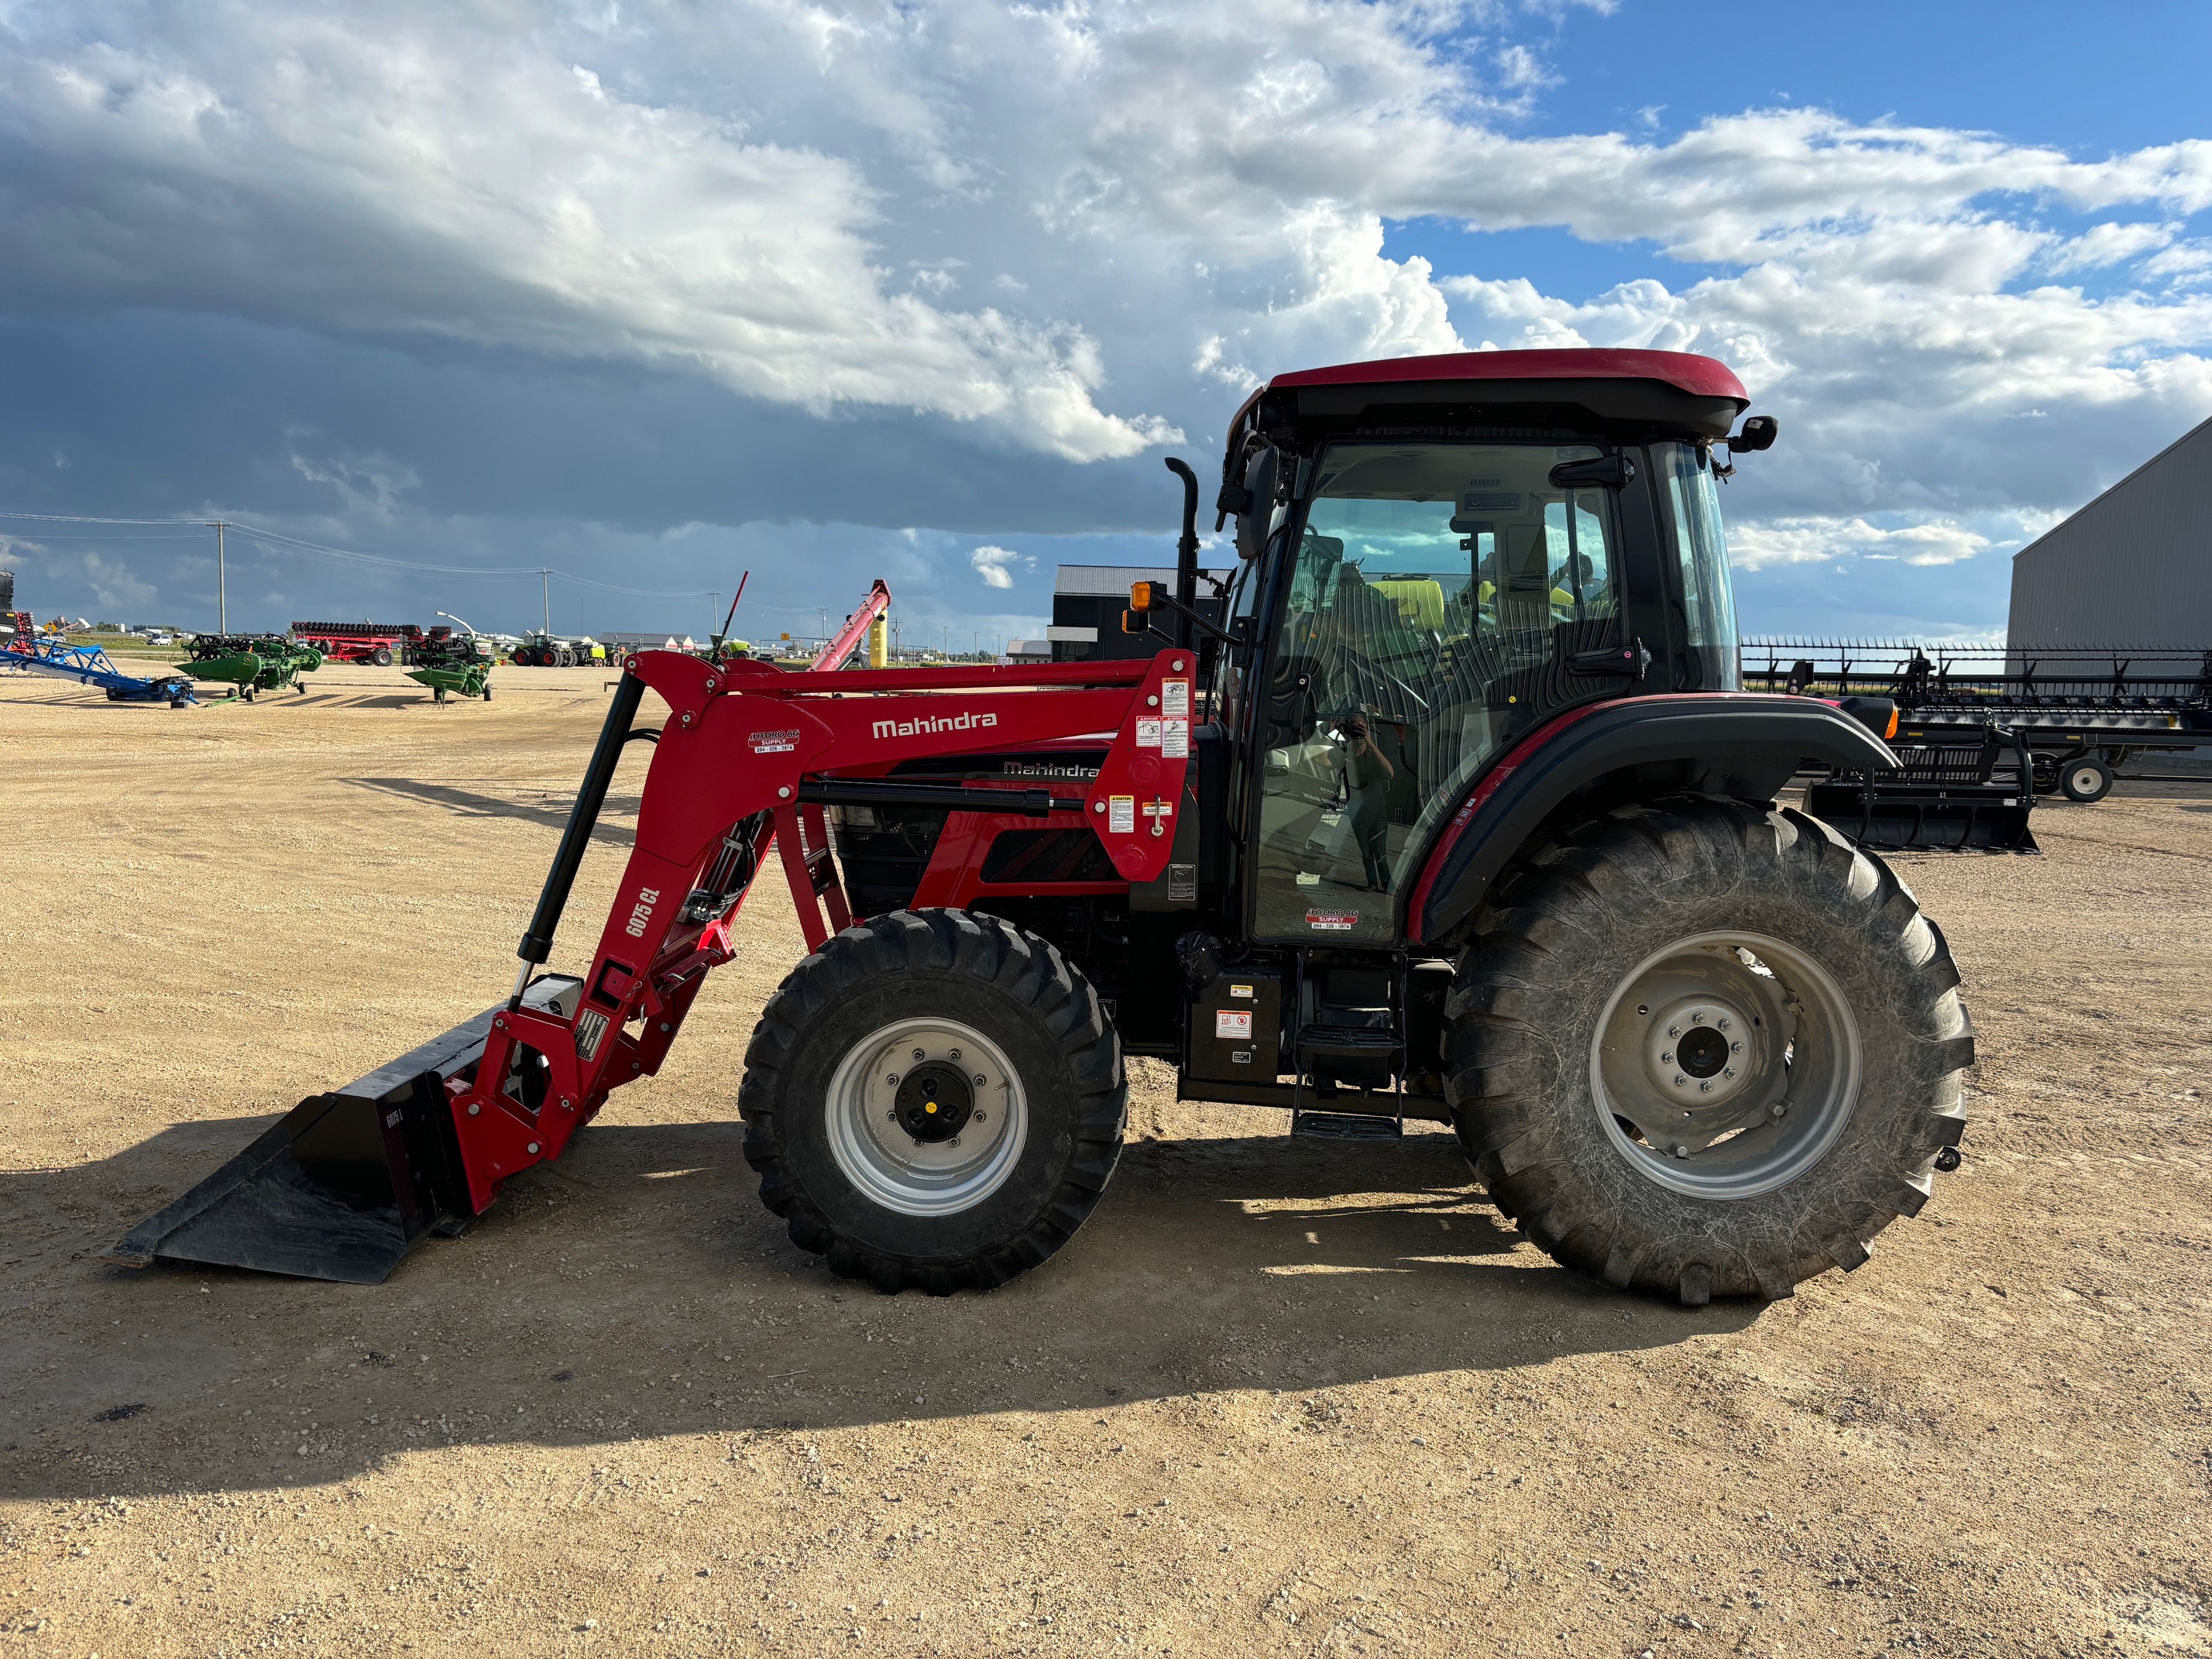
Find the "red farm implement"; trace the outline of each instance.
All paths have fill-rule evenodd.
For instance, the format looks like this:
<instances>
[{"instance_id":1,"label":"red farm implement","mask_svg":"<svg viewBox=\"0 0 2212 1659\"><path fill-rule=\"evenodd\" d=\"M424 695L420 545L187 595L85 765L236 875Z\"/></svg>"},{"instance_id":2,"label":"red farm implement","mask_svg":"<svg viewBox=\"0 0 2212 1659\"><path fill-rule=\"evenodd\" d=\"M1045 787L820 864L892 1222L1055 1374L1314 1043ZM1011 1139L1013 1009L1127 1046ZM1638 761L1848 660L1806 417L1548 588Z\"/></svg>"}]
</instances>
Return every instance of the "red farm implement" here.
<instances>
[{"instance_id":1,"label":"red farm implement","mask_svg":"<svg viewBox=\"0 0 2212 1659\"><path fill-rule=\"evenodd\" d=\"M1836 702L1740 691L1714 480L1775 436L1722 365L1678 353L1567 351L1409 359L1279 377L1231 424L1218 508L1237 520L1240 570L1220 628L1194 611L1197 482L1187 466L1176 583L1139 585L1125 628L1163 633L1156 656L1043 666L800 672L647 651L625 666L502 1004L343 1090L311 1097L226 1167L131 1231L114 1254L380 1280L426 1231L465 1226L514 1176L557 1156L624 1082L658 1071L770 861L781 867L809 946L756 1025L738 1098L748 1160L795 1244L883 1290L987 1288L1051 1255L1097 1204L1120 1153L1128 1052L1170 1060L1182 1098L1281 1108L1291 1133L1328 1142L1395 1138L1409 1117L1450 1123L1494 1203L1559 1259L1614 1285L1677 1297L1778 1296L1828 1266L1857 1267L1880 1230L1926 1201L1931 1170L1954 1167L1971 1033L1943 939L1879 859L1773 798L1802 766L1893 767L1881 739ZM541 972L602 805L634 740L650 745L634 849L584 971Z\"/></svg>"},{"instance_id":2,"label":"red farm implement","mask_svg":"<svg viewBox=\"0 0 2212 1659\"><path fill-rule=\"evenodd\" d=\"M420 626L364 622L357 623L296 622L291 624L291 635L297 642L312 647L327 659L383 666L406 658L423 636Z\"/></svg>"}]
</instances>

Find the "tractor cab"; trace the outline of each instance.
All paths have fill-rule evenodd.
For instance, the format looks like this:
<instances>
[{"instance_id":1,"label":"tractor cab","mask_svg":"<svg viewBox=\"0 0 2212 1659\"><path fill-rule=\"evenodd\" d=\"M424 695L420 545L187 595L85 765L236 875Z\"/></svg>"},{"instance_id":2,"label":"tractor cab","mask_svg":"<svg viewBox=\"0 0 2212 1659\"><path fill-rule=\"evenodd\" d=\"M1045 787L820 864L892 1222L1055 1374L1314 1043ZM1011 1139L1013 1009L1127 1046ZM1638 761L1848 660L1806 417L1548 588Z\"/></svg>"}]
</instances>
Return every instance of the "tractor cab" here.
<instances>
[{"instance_id":1,"label":"tractor cab","mask_svg":"<svg viewBox=\"0 0 2212 1659\"><path fill-rule=\"evenodd\" d=\"M1243 562L1231 606L1236 647L1216 654L1233 806L1247 853L1239 921L1255 940L1395 947L1419 929L1407 906L1418 872L1471 788L1507 748L1571 708L1642 695L1737 690L1735 619L1717 489L1729 471L1729 433L1748 400L1735 375L1711 359L1652 351L1481 352L1356 365L1280 376L1247 404L1231 431L1219 506L1237 516ZM1759 421L1735 447L1764 447L1774 427Z\"/></svg>"}]
</instances>

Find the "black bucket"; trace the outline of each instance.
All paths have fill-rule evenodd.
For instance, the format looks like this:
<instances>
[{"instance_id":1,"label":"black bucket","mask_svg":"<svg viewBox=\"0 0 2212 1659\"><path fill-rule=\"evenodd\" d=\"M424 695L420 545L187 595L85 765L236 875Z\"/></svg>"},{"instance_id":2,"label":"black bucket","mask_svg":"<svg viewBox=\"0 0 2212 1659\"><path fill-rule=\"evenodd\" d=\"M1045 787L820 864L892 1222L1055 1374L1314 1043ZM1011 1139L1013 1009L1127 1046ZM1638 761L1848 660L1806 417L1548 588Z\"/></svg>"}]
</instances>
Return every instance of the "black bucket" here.
<instances>
[{"instance_id":1,"label":"black bucket","mask_svg":"<svg viewBox=\"0 0 2212 1659\"><path fill-rule=\"evenodd\" d=\"M144 1267L158 1259L200 1262L350 1283L380 1283L426 1232L456 1232L473 1216L444 1084L480 1059L494 1011L490 1010L343 1089L307 1097L240 1153L170 1205L136 1225L105 1257L123 1265Z\"/></svg>"}]
</instances>

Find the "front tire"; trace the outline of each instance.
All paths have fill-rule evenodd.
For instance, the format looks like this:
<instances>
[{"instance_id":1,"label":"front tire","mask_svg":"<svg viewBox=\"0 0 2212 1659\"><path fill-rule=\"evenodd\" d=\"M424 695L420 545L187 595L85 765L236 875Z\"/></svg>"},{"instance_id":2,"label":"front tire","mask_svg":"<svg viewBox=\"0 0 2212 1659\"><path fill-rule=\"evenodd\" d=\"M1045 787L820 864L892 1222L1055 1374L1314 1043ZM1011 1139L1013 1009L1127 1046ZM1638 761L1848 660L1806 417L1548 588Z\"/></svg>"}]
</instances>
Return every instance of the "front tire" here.
<instances>
[{"instance_id":1,"label":"front tire","mask_svg":"<svg viewBox=\"0 0 2212 1659\"><path fill-rule=\"evenodd\" d=\"M1700 799L1623 809L1572 830L1499 886L1460 966L1449 1010L1447 1091L1462 1142L1499 1210L1556 1259L1617 1286L1667 1294L1695 1306L1717 1295L1780 1297L1828 1267L1857 1267L1880 1231L1925 1203L1936 1158L1961 1136L1961 1073L1973 1057L1972 1031L1946 942L1890 870L1805 814Z\"/></svg>"},{"instance_id":2,"label":"front tire","mask_svg":"<svg viewBox=\"0 0 2212 1659\"><path fill-rule=\"evenodd\" d=\"M1042 1262L1068 1241L1095 1207L1118 1160L1124 1131L1127 1086L1118 1037L1087 980L1046 941L994 916L937 909L892 912L845 930L796 967L763 1010L748 1050L739 1100L748 1163L761 1176L760 1196L799 1248L824 1255L832 1271L892 1293L914 1285L934 1294L993 1287Z\"/></svg>"}]
</instances>

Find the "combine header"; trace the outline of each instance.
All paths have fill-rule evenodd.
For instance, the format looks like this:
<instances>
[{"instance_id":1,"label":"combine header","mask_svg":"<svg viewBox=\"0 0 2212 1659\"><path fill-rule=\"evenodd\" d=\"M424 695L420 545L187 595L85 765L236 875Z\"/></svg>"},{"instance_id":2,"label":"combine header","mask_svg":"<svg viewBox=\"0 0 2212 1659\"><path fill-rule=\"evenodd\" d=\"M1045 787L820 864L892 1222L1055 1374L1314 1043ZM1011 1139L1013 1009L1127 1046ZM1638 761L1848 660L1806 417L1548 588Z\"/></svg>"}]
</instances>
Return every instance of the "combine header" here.
<instances>
[{"instance_id":1,"label":"combine header","mask_svg":"<svg viewBox=\"0 0 2212 1659\"><path fill-rule=\"evenodd\" d=\"M1931 1171L1955 1167L1972 1036L1944 939L1881 860L1774 796L1803 765L1891 769L1897 757L1862 720L1834 702L1740 690L1715 482L1727 455L1766 449L1776 434L1721 363L1680 353L1582 350L1401 359L1279 377L1231 421L1218 503L1241 558L1223 629L1195 610L1198 481L1186 465L1176 581L1138 584L1124 627L1162 635L1152 658L1034 666L797 672L649 650L625 665L501 1003L343 1089L312 1097L212 1176L131 1231L113 1252L374 1282L427 1233L467 1226L514 1176L558 1156L625 1083L658 1072L713 969L734 957L745 899L779 866L809 948L760 1014L736 1103L762 1198L799 1248L885 1291L995 1286L1060 1249L1101 1200L1122 1146L1127 1053L1170 1060L1182 1098L1280 1108L1291 1132L1325 1143L1395 1138L1408 1116L1450 1122L1493 1203L1553 1256L1609 1283L1699 1304L1716 1295L1777 1297L1827 1267L1856 1267L1882 1229L1928 1200ZM629 754L647 756L635 840L611 910L576 973L543 971L601 806Z\"/></svg>"},{"instance_id":2,"label":"combine header","mask_svg":"<svg viewBox=\"0 0 2212 1659\"><path fill-rule=\"evenodd\" d=\"M278 690L289 685L303 695L307 687L298 683L297 675L319 670L324 659L317 650L275 635L198 635L193 641L191 660L176 666L194 680L232 684L234 695L251 702L258 691Z\"/></svg>"},{"instance_id":3,"label":"combine header","mask_svg":"<svg viewBox=\"0 0 2212 1659\"><path fill-rule=\"evenodd\" d=\"M489 674L495 661L489 649L473 635L456 635L447 627L434 628L411 647L408 660L414 665L405 676L431 689L435 702L447 702L449 695L490 700Z\"/></svg>"}]
</instances>

